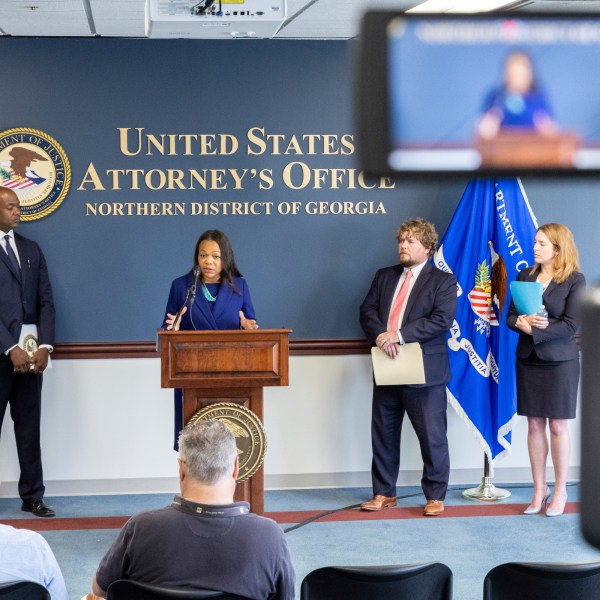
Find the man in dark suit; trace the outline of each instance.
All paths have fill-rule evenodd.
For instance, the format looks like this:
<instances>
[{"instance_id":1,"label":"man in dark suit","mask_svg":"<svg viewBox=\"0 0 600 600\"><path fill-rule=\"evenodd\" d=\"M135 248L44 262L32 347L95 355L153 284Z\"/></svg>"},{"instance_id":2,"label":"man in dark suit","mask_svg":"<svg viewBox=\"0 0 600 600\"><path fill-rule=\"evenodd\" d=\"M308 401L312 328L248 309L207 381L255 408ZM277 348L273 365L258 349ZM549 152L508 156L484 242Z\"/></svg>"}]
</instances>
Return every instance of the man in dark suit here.
<instances>
[{"instance_id":1,"label":"man in dark suit","mask_svg":"<svg viewBox=\"0 0 600 600\"><path fill-rule=\"evenodd\" d=\"M418 342L422 351L426 383L419 385L374 385L372 411L372 446L373 450L372 477L374 497L361 505L361 509L372 511L396 505L396 488L400 459L400 437L403 418L406 412L419 440L424 465L421 483L426 500L424 515L432 516L443 512L450 467L447 436L446 385L450 378L446 337L454 318L457 302L457 282L455 277L436 268L429 262L436 248L438 238L433 225L421 218L405 221L397 231L398 248L400 264L382 269L377 272L360 310L361 325L369 341L393 358L398 354L400 344Z\"/></svg>"},{"instance_id":2,"label":"man in dark suit","mask_svg":"<svg viewBox=\"0 0 600 600\"><path fill-rule=\"evenodd\" d=\"M8 403L13 421L20 469L18 489L22 502L22 510L41 517L50 517L55 515L54 511L45 505L43 499L44 491L40 439L42 373L46 369L54 341L54 321L55 317L51 287L44 257L38 244L13 232L20 222L20 205L18 197L11 189L0 187L0 428Z\"/></svg>"}]
</instances>

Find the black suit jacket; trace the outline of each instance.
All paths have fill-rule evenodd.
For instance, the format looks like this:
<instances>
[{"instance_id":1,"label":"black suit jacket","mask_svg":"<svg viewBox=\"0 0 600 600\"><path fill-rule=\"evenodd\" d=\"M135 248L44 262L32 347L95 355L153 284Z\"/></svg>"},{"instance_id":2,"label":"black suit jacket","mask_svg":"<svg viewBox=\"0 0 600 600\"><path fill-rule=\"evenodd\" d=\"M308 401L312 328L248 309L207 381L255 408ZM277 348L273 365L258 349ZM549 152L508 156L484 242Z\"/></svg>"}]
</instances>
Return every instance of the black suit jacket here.
<instances>
[{"instance_id":1,"label":"black suit jacket","mask_svg":"<svg viewBox=\"0 0 600 600\"><path fill-rule=\"evenodd\" d=\"M516 320L519 316L512 300L507 317L507 325L512 329L520 333L516 353L518 358L526 358L530 356L534 348L539 359L550 361L564 361L578 358L579 350L574 336L580 324L580 297L585 288L585 278L582 273L575 272L564 282L559 284L552 280L543 294L543 302L549 316L549 326L545 329L532 328L532 335L525 334L515 327ZM532 274L533 267L521 270L517 278L518 281L535 281L538 274Z\"/></svg>"},{"instance_id":2,"label":"black suit jacket","mask_svg":"<svg viewBox=\"0 0 600 600\"><path fill-rule=\"evenodd\" d=\"M21 274L16 271L2 247L0 247L0 368L12 368L12 363L5 353L8 349L18 343L22 324L36 324L38 329L38 340L40 344L54 345L55 314L51 287L46 262L42 252L37 243L15 233L15 241L19 255L21 267Z\"/></svg>"},{"instance_id":3,"label":"black suit jacket","mask_svg":"<svg viewBox=\"0 0 600 600\"><path fill-rule=\"evenodd\" d=\"M446 336L453 322L457 305L457 282L455 276L435 268L431 263L427 263L417 278L409 295L400 328L400 332L405 343L418 342L422 348L426 381L425 386L445 384L450 380L450 374ZM401 265L379 269L360 308L360 323L370 343L374 344L378 334L386 331L394 293L403 270Z\"/></svg>"}]
</instances>

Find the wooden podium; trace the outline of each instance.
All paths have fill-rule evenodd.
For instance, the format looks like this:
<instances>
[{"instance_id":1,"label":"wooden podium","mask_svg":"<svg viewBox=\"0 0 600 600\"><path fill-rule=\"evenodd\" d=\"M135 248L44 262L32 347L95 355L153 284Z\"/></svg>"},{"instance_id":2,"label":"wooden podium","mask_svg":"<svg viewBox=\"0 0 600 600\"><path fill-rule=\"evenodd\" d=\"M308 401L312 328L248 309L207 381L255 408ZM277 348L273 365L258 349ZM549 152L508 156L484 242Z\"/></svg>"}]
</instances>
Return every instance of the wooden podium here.
<instances>
[{"instance_id":1,"label":"wooden podium","mask_svg":"<svg viewBox=\"0 0 600 600\"><path fill-rule=\"evenodd\" d=\"M570 132L562 132L551 135L544 135L531 131L523 131L518 128L508 128L500 131L493 139L476 138L476 146L480 153L483 167L506 168L572 168L574 155L580 146L580 140L576 133Z\"/></svg>"},{"instance_id":2,"label":"wooden podium","mask_svg":"<svg viewBox=\"0 0 600 600\"><path fill-rule=\"evenodd\" d=\"M158 338L161 360L161 388L183 388L183 412L185 424L198 411L207 406L219 402L231 402L242 405L251 410L263 422L263 386L287 386L289 379L289 329L265 330L179 331L159 331ZM244 500L250 502L252 512L260 515L264 514L264 466L259 469L249 480L238 483L235 496L235 501Z\"/></svg>"}]
</instances>

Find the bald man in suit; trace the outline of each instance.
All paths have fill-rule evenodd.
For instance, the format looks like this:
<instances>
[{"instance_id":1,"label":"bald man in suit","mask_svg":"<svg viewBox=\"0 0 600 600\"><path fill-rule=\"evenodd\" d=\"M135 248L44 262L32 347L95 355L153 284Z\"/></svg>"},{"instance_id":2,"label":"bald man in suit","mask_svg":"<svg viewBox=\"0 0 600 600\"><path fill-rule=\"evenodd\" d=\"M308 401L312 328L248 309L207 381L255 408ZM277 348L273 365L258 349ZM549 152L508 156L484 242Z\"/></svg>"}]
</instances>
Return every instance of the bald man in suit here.
<instances>
[{"instance_id":1,"label":"bald man in suit","mask_svg":"<svg viewBox=\"0 0 600 600\"><path fill-rule=\"evenodd\" d=\"M362 510L373 511L396 505L396 489L400 460L400 437L404 413L408 415L419 441L424 465L421 483L426 500L425 516L434 516L443 512L450 468L447 435L447 414L446 385L450 378L450 374L446 337L454 319L457 303L457 282L455 277L436 268L429 262L437 246L437 234L433 225L423 219L412 219L402 224L397 232L398 248L400 264L378 270L360 310L360 322L368 340L392 358L397 355L401 344L419 342L423 355L425 383L420 385L374 385L372 405L372 444L373 454L372 469L373 499L360 505Z\"/></svg>"},{"instance_id":2,"label":"bald man in suit","mask_svg":"<svg viewBox=\"0 0 600 600\"><path fill-rule=\"evenodd\" d=\"M20 203L17 194L9 188L0 187L0 429L8 404L13 421L20 469L18 489L22 502L22 510L40 517L52 517L56 513L43 502L44 490L40 441L41 397L42 379L54 342L54 330L55 316L51 286L45 259L37 243L13 232L20 222ZM30 354L19 345L23 325L35 326L37 330L37 342L30 347Z\"/></svg>"}]
</instances>

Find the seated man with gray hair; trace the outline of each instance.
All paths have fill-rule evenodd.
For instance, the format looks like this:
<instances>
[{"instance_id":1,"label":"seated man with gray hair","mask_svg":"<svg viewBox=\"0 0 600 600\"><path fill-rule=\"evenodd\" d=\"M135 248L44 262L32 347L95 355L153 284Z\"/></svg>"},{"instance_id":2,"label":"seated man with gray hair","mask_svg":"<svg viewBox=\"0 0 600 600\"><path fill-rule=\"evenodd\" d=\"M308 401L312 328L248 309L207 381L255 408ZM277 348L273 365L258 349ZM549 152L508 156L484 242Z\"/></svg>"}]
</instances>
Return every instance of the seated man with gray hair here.
<instances>
[{"instance_id":1,"label":"seated man with gray hair","mask_svg":"<svg viewBox=\"0 0 600 600\"><path fill-rule=\"evenodd\" d=\"M295 577L284 534L275 521L249 513L249 503L233 501L239 464L235 439L228 427L216 419L198 422L183 429L179 438L179 472L181 495L175 497L170 507L138 513L126 523L112 546L101 561L93 581L94 595L104 598L109 585L117 579L126 579L165 587L205 588L227 592L256 600L263 599L293 600Z\"/></svg>"}]
</instances>

